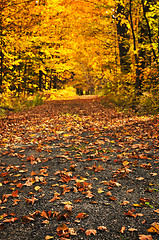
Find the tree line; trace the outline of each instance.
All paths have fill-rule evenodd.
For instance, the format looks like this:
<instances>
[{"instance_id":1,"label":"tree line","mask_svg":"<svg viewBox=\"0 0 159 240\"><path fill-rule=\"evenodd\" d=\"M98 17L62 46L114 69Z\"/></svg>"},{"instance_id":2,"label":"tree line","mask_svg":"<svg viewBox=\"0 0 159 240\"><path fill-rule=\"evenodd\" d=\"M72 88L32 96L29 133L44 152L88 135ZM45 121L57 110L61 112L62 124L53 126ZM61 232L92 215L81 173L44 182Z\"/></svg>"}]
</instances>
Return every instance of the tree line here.
<instances>
[{"instance_id":1,"label":"tree line","mask_svg":"<svg viewBox=\"0 0 159 240\"><path fill-rule=\"evenodd\" d=\"M0 22L0 39L1 43L0 52L0 93L10 92L16 95L24 92L29 93L46 90L54 88L58 89L66 84L70 84L76 87L78 93L82 95L83 91L90 94L105 89L106 93L130 101L130 95L132 104L136 103L145 93L149 96L157 96L159 88L159 6L158 0L99 0L80 0L76 1L68 0L0 0L0 9L1 13Z\"/></svg>"}]
</instances>

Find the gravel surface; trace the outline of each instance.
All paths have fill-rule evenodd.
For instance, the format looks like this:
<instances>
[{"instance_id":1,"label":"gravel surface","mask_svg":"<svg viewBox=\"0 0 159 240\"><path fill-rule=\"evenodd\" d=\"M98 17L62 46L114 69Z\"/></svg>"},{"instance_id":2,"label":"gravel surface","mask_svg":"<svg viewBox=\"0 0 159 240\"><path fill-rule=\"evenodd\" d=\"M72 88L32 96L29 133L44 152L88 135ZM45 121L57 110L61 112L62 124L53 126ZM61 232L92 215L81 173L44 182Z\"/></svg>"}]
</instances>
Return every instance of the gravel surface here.
<instances>
[{"instance_id":1,"label":"gravel surface","mask_svg":"<svg viewBox=\"0 0 159 240\"><path fill-rule=\"evenodd\" d=\"M11 114L0 120L1 127L0 142L0 239L5 240L40 239L105 239L109 240L120 239L152 239L157 240L159 232L158 224L159 204L159 186L158 173L159 153L158 116L149 116L139 117L131 115L125 115L121 112L116 112L112 107L106 108L101 103L101 99L96 97L95 99L79 99L68 101L52 101L24 112Z\"/></svg>"}]
</instances>

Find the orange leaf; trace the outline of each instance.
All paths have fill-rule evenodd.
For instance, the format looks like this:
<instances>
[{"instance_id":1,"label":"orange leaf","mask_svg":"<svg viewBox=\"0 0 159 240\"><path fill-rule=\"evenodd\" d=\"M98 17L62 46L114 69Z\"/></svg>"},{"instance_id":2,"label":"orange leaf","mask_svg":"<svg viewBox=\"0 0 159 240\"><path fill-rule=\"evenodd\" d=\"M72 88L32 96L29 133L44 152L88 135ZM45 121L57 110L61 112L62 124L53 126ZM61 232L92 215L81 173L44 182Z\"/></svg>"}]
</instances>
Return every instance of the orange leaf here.
<instances>
[{"instance_id":1,"label":"orange leaf","mask_svg":"<svg viewBox=\"0 0 159 240\"><path fill-rule=\"evenodd\" d=\"M41 216L48 219L48 217L47 213L43 210L41 213Z\"/></svg>"},{"instance_id":2,"label":"orange leaf","mask_svg":"<svg viewBox=\"0 0 159 240\"><path fill-rule=\"evenodd\" d=\"M125 230L125 226L123 226L120 231L122 234L123 234Z\"/></svg>"},{"instance_id":3,"label":"orange leaf","mask_svg":"<svg viewBox=\"0 0 159 240\"><path fill-rule=\"evenodd\" d=\"M109 199L112 201L116 201L117 200L115 196L114 198L113 196Z\"/></svg>"},{"instance_id":4,"label":"orange leaf","mask_svg":"<svg viewBox=\"0 0 159 240\"><path fill-rule=\"evenodd\" d=\"M156 213L159 213L159 209L153 211Z\"/></svg>"},{"instance_id":5,"label":"orange leaf","mask_svg":"<svg viewBox=\"0 0 159 240\"><path fill-rule=\"evenodd\" d=\"M103 226L100 226L96 229L101 230L103 230L107 231L107 227Z\"/></svg>"},{"instance_id":6,"label":"orange leaf","mask_svg":"<svg viewBox=\"0 0 159 240\"><path fill-rule=\"evenodd\" d=\"M55 237L51 236L47 235L45 238L45 240L48 240L53 238Z\"/></svg>"},{"instance_id":7,"label":"orange leaf","mask_svg":"<svg viewBox=\"0 0 159 240\"><path fill-rule=\"evenodd\" d=\"M85 233L87 236L92 234L95 235L96 235L97 231L93 229L88 229L90 230L86 230Z\"/></svg>"},{"instance_id":8,"label":"orange leaf","mask_svg":"<svg viewBox=\"0 0 159 240\"><path fill-rule=\"evenodd\" d=\"M128 230L132 232L137 231L139 231L137 229L133 228L129 228Z\"/></svg>"},{"instance_id":9,"label":"orange leaf","mask_svg":"<svg viewBox=\"0 0 159 240\"><path fill-rule=\"evenodd\" d=\"M14 191L12 193L13 198L14 197L18 197L18 190Z\"/></svg>"},{"instance_id":10,"label":"orange leaf","mask_svg":"<svg viewBox=\"0 0 159 240\"><path fill-rule=\"evenodd\" d=\"M68 227L66 224L63 223L57 227L57 232L58 236L62 236L68 233L69 228Z\"/></svg>"},{"instance_id":11,"label":"orange leaf","mask_svg":"<svg viewBox=\"0 0 159 240\"><path fill-rule=\"evenodd\" d=\"M7 222L12 223L10 222L14 222L19 218L13 218L9 219L6 219L2 222Z\"/></svg>"},{"instance_id":12,"label":"orange leaf","mask_svg":"<svg viewBox=\"0 0 159 240\"><path fill-rule=\"evenodd\" d=\"M89 216L85 213L80 213L75 217L78 218L83 219L88 217Z\"/></svg>"},{"instance_id":13,"label":"orange leaf","mask_svg":"<svg viewBox=\"0 0 159 240\"><path fill-rule=\"evenodd\" d=\"M122 205L126 205L130 203L130 202L125 200L126 201L122 201L124 202L120 204Z\"/></svg>"},{"instance_id":14,"label":"orange leaf","mask_svg":"<svg viewBox=\"0 0 159 240\"><path fill-rule=\"evenodd\" d=\"M139 235L139 240L153 240L151 235Z\"/></svg>"},{"instance_id":15,"label":"orange leaf","mask_svg":"<svg viewBox=\"0 0 159 240\"><path fill-rule=\"evenodd\" d=\"M132 193L130 192L134 191L134 189L130 189L126 191L128 192L126 193Z\"/></svg>"},{"instance_id":16,"label":"orange leaf","mask_svg":"<svg viewBox=\"0 0 159 240\"><path fill-rule=\"evenodd\" d=\"M106 194L106 196L111 196L112 194L109 190Z\"/></svg>"},{"instance_id":17,"label":"orange leaf","mask_svg":"<svg viewBox=\"0 0 159 240\"><path fill-rule=\"evenodd\" d=\"M151 224L151 226L147 231L152 233L156 233L159 234L159 223L155 222Z\"/></svg>"}]
</instances>

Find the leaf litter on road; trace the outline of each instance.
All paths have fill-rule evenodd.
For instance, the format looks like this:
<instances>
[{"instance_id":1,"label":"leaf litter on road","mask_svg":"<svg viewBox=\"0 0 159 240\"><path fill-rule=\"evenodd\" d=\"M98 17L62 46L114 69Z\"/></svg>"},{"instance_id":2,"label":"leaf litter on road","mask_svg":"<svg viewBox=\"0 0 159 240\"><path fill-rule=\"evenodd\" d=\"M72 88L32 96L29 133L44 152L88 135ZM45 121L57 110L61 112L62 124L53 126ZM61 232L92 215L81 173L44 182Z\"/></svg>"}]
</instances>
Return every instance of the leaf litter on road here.
<instances>
[{"instance_id":1,"label":"leaf litter on road","mask_svg":"<svg viewBox=\"0 0 159 240\"><path fill-rule=\"evenodd\" d=\"M20 113L14 113L0 120L1 127L0 146L0 187L1 191L0 200L0 227L2 239L27 239L30 235L30 239L58 239L81 239L93 239L96 235L97 239L120 239L120 236L131 239L158 239L158 231L157 215L158 211L158 165L159 161L158 148L159 143L158 128L158 116L141 117L133 115L127 115L112 108L104 108L99 98L91 99L85 99L48 102L42 105Z\"/></svg>"}]
</instances>

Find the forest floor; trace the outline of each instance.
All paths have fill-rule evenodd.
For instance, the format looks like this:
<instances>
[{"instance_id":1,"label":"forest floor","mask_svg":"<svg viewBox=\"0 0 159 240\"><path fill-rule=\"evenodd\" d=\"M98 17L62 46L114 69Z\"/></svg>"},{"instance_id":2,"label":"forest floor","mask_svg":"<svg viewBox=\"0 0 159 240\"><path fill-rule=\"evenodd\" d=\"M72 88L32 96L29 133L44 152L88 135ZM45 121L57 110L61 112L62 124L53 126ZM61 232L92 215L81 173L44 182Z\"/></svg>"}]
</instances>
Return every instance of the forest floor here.
<instances>
[{"instance_id":1,"label":"forest floor","mask_svg":"<svg viewBox=\"0 0 159 240\"><path fill-rule=\"evenodd\" d=\"M159 116L143 116L139 117L129 113L129 115L117 111L107 103L107 107L102 104L101 98L96 97L82 97L72 100L59 100L47 102L41 105L19 113L11 113L0 119L0 239L8 240L75 239L105 239L109 240L120 239L139 239L143 240L150 239L158 240L159 224L158 218L159 210L159 135L158 131Z\"/></svg>"}]
</instances>

